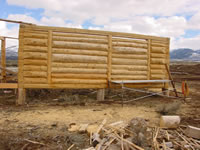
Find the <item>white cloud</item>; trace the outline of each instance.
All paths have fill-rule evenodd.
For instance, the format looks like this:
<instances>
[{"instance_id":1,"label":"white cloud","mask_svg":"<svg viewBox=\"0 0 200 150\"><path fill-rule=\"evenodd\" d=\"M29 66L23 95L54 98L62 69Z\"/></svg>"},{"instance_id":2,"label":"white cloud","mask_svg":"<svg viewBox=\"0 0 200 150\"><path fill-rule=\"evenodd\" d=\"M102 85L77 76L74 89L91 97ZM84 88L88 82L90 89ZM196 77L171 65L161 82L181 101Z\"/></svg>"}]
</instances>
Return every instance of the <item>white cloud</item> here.
<instances>
[{"instance_id":1,"label":"white cloud","mask_svg":"<svg viewBox=\"0 0 200 150\"><path fill-rule=\"evenodd\" d=\"M171 46L173 49L178 48L190 48L196 50L200 49L200 42L199 44L200 39L200 35L197 36L192 38L180 38L179 40L173 41Z\"/></svg>"}]
</instances>

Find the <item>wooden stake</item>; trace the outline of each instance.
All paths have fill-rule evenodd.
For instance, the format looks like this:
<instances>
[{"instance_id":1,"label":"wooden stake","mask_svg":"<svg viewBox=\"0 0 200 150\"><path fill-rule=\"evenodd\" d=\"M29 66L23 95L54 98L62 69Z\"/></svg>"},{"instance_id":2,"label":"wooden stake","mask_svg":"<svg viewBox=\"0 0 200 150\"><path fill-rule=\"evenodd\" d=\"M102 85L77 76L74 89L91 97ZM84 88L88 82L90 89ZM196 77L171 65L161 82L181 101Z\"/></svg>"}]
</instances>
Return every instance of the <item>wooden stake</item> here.
<instances>
[{"instance_id":1,"label":"wooden stake","mask_svg":"<svg viewBox=\"0 0 200 150\"><path fill-rule=\"evenodd\" d=\"M6 41L4 37L2 41L1 39L1 64L2 70L1 72L2 82L4 82L5 84L6 80Z\"/></svg>"}]
</instances>

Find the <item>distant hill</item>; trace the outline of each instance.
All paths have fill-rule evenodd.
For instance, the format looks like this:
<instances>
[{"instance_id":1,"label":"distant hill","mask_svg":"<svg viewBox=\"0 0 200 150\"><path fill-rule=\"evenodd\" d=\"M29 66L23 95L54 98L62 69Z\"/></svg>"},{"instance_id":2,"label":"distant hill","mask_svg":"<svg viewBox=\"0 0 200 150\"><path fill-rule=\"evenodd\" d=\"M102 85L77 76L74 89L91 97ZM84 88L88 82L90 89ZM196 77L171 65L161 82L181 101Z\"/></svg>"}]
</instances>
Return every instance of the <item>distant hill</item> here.
<instances>
[{"instance_id":1,"label":"distant hill","mask_svg":"<svg viewBox=\"0 0 200 150\"><path fill-rule=\"evenodd\" d=\"M175 60L185 60L196 61L200 61L200 50L194 50L187 48L183 48L179 49L176 49L171 51L170 54L170 59Z\"/></svg>"},{"instance_id":2,"label":"distant hill","mask_svg":"<svg viewBox=\"0 0 200 150\"><path fill-rule=\"evenodd\" d=\"M18 51L17 53L18 49L15 47L9 47L11 48L7 48L6 51L6 59L9 60L17 60L18 58ZM1 54L1 49L0 51L0 56Z\"/></svg>"}]
</instances>

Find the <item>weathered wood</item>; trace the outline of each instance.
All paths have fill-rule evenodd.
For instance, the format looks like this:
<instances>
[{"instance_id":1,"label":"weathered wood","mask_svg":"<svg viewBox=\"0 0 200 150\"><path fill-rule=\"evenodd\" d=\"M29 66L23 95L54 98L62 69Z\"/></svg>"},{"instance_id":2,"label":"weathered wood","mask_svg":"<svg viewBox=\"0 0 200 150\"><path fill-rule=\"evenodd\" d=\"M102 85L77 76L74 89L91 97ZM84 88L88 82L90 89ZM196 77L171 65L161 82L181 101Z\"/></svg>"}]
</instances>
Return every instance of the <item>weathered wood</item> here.
<instances>
[{"instance_id":1,"label":"weathered wood","mask_svg":"<svg viewBox=\"0 0 200 150\"><path fill-rule=\"evenodd\" d=\"M112 64L112 69L120 69L118 70L122 69L123 71L123 69L131 71L146 71L147 70L147 66L132 65L116 65Z\"/></svg>"},{"instance_id":2,"label":"weathered wood","mask_svg":"<svg viewBox=\"0 0 200 150\"><path fill-rule=\"evenodd\" d=\"M179 126L180 122L180 116L161 116L160 121L160 127L169 128L177 128Z\"/></svg>"},{"instance_id":3,"label":"weathered wood","mask_svg":"<svg viewBox=\"0 0 200 150\"><path fill-rule=\"evenodd\" d=\"M23 50L26 52L47 52L48 51L47 47L41 46L35 46L25 45Z\"/></svg>"},{"instance_id":4,"label":"weathered wood","mask_svg":"<svg viewBox=\"0 0 200 150\"><path fill-rule=\"evenodd\" d=\"M16 83L0 83L0 89L17 89L18 88L18 84Z\"/></svg>"},{"instance_id":5,"label":"weathered wood","mask_svg":"<svg viewBox=\"0 0 200 150\"><path fill-rule=\"evenodd\" d=\"M24 82L25 84L30 83L47 83L47 78L36 78L24 77Z\"/></svg>"},{"instance_id":6,"label":"weathered wood","mask_svg":"<svg viewBox=\"0 0 200 150\"><path fill-rule=\"evenodd\" d=\"M105 89L99 89L97 92L97 101L103 101L105 97Z\"/></svg>"},{"instance_id":7,"label":"weathered wood","mask_svg":"<svg viewBox=\"0 0 200 150\"><path fill-rule=\"evenodd\" d=\"M154 64L165 64L165 62L166 64L165 59L155 58L151 58L151 63Z\"/></svg>"},{"instance_id":8,"label":"weathered wood","mask_svg":"<svg viewBox=\"0 0 200 150\"><path fill-rule=\"evenodd\" d=\"M136 75L132 76L134 75L112 75L111 78L113 80L144 80L148 77L144 75L138 75L140 76Z\"/></svg>"},{"instance_id":9,"label":"weathered wood","mask_svg":"<svg viewBox=\"0 0 200 150\"><path fill-rule=\"evenodd\" d=\"M191 126L187 126L187 130L186 128L185 134L189 137L196 138L196 139L200 139L200 128L195 127Z\"/></svg>"},{"instance_id":10,"label":"weathered wood","mask_svg":"<svg viewBox=\"0 0 200 150\"><path fill-rule=\"evenodd\" d=\"M26 90L23 88L18 88L18 98L16 103L18 104L16 105L24 105L25 104L26 96Z\"/></svg>"},{"instance_id":11,"label":"weathered wood","mask_svg":"<svg viewBox=\"0 0 200 150\"><path fill-rule=\"evenodd\" d=\"M25 52L23 53L24 59L47 59L47 57L48 57L46 53L34 52Z\"/></svg>"},{"instance_id":12,"label":"weathered wood","mask_svg":"<svg viewBox=\"0 0 200 150\"><path fill-rule=\"evenodd\" d=\"M47 72L43 71L24 71L23 73L24 77L47 77Z\"/></svg>"},{"instance_id":13,"label":"weathered wood","mask_svg":"<svg viewBox=\"0 0 200 150\"><path fill-rule=\"evenodd\" d=\"M105 80L101 79L72 79L58 78L52 78L52 83L55 83L60 84L58 83L63 84L61 83L66 84L64 83L69 84L106 84L107 82L107 80L103 79Z\"/></svg>"},{"instance_id":14,"label":"weathered wood","mask_svg":"<svg viewBox=\"0 0 200 150\"><path fill-rule=\"evenodd\" d=\"M128 54L120 54L112 53L112 58L124 58L138 60L147 60L147 55L146 54L144 55L130 54L126 55Z\"/></svg>"},{"instance_id":15,"label":"weathered wood","mask_svg":"<svg viewBox=\"0 0 200 150\"><path fill-rule=\"evenodd\" d=\"M31 59L24 59L23 62L24 65L47 65L47 60ZM20 64L19 62L18 64ZM21 60L21 59L20 58L20 60Z\"/></svg>"},{"instance_id":16,"label":"weathered wood","mask_svg":"<svg viewBox=\"0 0 200 150\"><path fill-rule=\"evenodd\" d=\"M147 75L147 71L134 71L122 70L116 69L112 69L112 75Z\"/></svg>"},{"instance_id":17,"label":"weathered wood","mask_svg":"<svg viewBox=\"0 0 200 150\"><path fill-rule=\"evenodd\" d=\"M4 37L1 41L1 63L2 71L1 72L2 82L6 82L6 69L5 71L6 67L6 40Z\"/></svg>"},{"instance_id":18,"label":"weathered wood","mask_svg":"<svg viewBox=\"0 0 200 150\"><path fill-rule=\"evenodd\" d=\"M148 58L147 59L148 64L147 67L148 65L147 70L147 80L150 80L151 74L151 41L152 40L148 39L148 50L147 54Z\"/></svg>"},{"instance_id":19,"label":"weathered wood","mask_svg":"<svg viewBox=\"0 0 200 150\"><path fill-rule=\"evenodd\" d=\"M126 65L147 65L147 60L140 60L134 61L131 59L126 59L122 58L124 59L120 58L112 58L112 62L113 64Z\"/></svg>"},{"instance_id":20,"label":"weathered wood","mask_svg":"<svg viewBox=\"0 0 200 150\"><path fill-rule=\"evenodd\" d=\"M47 66L46 66L38 65L40 66L34 65L24 65L24 71L47 71Z\"/></svg>"},{"instance_id":21,"label":"weathered wood","mask_svg":"<svg viewBox=\"0 0 200 150\"><path fill-rule=\"evenodd\" d=\"M128 53L133 54L146 54L147 53L147 49L141 48L127 47L121 47L113 46L113 52L118 53L120 53L127 54L125 53L130 54Z\"/></svg>"},{"instance_id":22,"label":"weathered wood","mask_svg":"<svg viewBox=\"0 0 200 150\"><path fill-rule=\"evenodd\" d=\"M129 47L142 48L147 48L147 44L131 43L125 42L113 42L113 46L120 46L118 47L123 46L121 47L125 46L123 47Z\"/></svg>"},{"instance_id":23,"label":"weathered wood","mask_svg":"<svg viewBox=\"0 0 200 150\"><path fill-rule=\"evenodd\" d=\"M38 46L47 46L48 44L48 43L47 39L43 39L31 38L24 38L24 43L25 45Z\"/></svg>"},{"instance_id":24,"label":"weathered wood","mask_svg":"<svg viewBox=\"0 0 200 150\"><path fill-rule=\"evenodd\" d=\"M152 52L154 53L158 53L165 54L166 52L166 48L164 47L152 47ZM153 45L152 43L151 45Z\"/></svg>"}]
</instances>

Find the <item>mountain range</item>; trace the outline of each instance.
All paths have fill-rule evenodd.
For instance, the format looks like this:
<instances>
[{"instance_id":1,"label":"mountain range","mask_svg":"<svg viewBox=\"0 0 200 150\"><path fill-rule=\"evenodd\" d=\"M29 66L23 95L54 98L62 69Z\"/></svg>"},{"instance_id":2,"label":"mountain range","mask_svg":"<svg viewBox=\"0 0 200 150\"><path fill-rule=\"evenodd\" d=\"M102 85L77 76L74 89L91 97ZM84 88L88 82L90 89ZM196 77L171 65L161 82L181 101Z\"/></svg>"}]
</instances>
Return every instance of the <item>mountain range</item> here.
<instances>
[{"instance_id":1,"label":"mountain range","mask_svg":"<svg viewBox=\"0 0 200 150\"><path fill-rule=\"evenodd\" d=\"M170 59L173 60L181 60L196 61L200 61L200 50L195 50L187 48L182 48L180 49L171 50L170 53ZM18 52L17 53L17 48L15 47L10 47L12 48L8 48L6 51L6 54L7 60L17 60ZM1 50L0 53L1 55Z\"/></svg>"}]
</instances>

